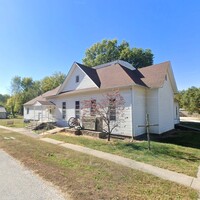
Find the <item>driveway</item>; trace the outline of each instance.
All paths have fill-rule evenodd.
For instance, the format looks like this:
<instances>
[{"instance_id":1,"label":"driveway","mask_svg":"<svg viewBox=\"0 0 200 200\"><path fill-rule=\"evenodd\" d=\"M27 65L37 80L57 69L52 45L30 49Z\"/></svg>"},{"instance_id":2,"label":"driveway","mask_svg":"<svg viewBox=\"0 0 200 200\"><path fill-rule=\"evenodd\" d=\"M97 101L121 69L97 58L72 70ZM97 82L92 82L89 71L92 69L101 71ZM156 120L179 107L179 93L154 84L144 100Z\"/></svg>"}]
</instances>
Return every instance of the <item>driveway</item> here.
<instances>
[{"instance_id":1,"label":"driveway","mask_svg":"<svg viewBox=\"0 0 200 200\"><path fill-rule=\"evenodd\" d=\"M28 200L26 199L35 200L65 200L64 196L61 193L61 192L56 189L49 183L43 180L32 172L27 169L23 166L16 160L9 155L7 153L0 149L0 199L3 200Z\"/></svg>"}]
</instances>

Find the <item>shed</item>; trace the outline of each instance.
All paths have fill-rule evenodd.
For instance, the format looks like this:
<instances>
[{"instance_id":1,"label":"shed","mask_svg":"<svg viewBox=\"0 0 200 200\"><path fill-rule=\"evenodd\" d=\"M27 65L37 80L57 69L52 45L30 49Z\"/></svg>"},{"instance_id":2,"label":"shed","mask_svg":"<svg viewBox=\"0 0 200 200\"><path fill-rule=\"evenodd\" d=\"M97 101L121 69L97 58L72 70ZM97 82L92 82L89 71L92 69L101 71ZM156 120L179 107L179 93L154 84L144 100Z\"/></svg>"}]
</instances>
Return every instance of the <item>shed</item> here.
<instances>
[{"instance_id":1,"label":"shed","mask_svg":"<svg viewBox=\"0 0 200 200\"><path fill-rule=\"evenodd\" d=\"M6 119L7 115L6 109L2 106L0 106L0 119Z\"/></svg>"}]
</instances>

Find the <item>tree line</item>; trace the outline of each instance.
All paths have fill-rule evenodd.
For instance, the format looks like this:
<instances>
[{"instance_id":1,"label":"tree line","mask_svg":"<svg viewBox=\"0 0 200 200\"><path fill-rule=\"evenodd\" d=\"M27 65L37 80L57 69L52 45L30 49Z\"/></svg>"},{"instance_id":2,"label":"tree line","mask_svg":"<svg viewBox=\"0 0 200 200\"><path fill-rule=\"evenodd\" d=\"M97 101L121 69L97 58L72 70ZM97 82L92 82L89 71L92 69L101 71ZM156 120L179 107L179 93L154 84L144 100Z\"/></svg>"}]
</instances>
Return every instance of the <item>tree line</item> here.
<instances>
[{"instance_id":1,"label":"tree line","mask_svg":"<svg viewBox=\"0 0 200 200\"><path fill-rule=\"evenodd\" d=\"M145 67L153 64L153 58L154 56L150 49L135 48L131 48L128 42L122 41L120 45L116 39L108 40L105 39L100 42L95 43L89 48L85 52L85 57L81 60L86 66L91 67L113 61L120 59L128 62L136 68ZM30 77L24 77L16 76L12 78L11 82L10 91L10 95L0 95L0 105L5 106L8 112L12 113L14 118L15 113L23 114L23 104L36 97L48 91L57 87L64 81L65 75L59 72L52 75L53 76L48 76L44 78L40 81L35 81Z\"/></svg>"},{"instance_id":2,"label":"tree line","mask_svg":"<svg viewBox=\"0 0 200 200\"><path fill-rule=\"evenodd\" d=\"M154 56L151 50L149 49L135 48L131 48L128 42L122 41L120 45L116 39L112 40L106 40L106 39L94 44L89 48L85 52L85 57L81 60L86 66L91 67L109 62L120 59L128 62L136 68L146 67L153 64L153 60ZM25 77L15 76L11 81L10 91L10 95L4 95L0 94L0 105L5 106L7 111L15 115L15 113L23 114L23 104L36 97L48 91L57 87L64 81L65 77L63 73L59 72L54 74L51 76L45 76L42 80L38 81L34 81L31 77ZM200 88L194 87L188 88L190 89L180 91L176 96L176 98L179 102L180 108L184 108L191 113L200 113Z\"/></svg>"},{"instance_id":3,"label":"tree line","mask_svg":"<svg viewBox=\"0 0 200 200\"><path fill-rule=\"evenodd\" d=\"M178 100L180 108L183 108L188 111L192 114L192 113L196 113L200 114L200 88L196 87L192 86L194 87L191 87L186 90L178 91L180 92L176 95L176 99Z\"/></svg>"},{"instance_id":4,"label":"tree line","mask_svg":"<svg viewBox=\"0 0 200 200\"><path fill-rule=\"evenodd\" d=\"M61 72L57 72L53 74L54 75L44 77L43 79L39 81L35 81L30 77L24 77L16 76L12 78L10 85L10 95L4 95L0 94L0 105L5 106L7 111L7 112L11 113L14 118L16 113L21 114L23 114L23 104L40 95L59 86L64 80L65 79L65 75Z\"/></svg>"}]
</instances>

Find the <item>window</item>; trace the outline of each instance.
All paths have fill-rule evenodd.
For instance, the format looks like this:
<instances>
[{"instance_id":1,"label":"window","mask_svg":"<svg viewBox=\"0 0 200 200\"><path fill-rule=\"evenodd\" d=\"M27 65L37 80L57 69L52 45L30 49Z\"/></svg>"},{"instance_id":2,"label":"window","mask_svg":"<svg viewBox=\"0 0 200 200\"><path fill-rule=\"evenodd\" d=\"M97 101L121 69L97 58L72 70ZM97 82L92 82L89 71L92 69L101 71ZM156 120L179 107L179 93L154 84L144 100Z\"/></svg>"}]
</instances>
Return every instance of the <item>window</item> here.
<instances>
[{"instance_id":1,"label":"window","mask_svg":"<svg viewBox=\"0 0 200 200\"><path fill-rule=\"evenodd\" d=\"M76 118L80 118L80 101L75 101L75 116Z\"/></svg>"},{"instance_id":2,"label":"window","mask_svg":"<svg viewBox=\"0 0 200 200\"><path fill-rule=\"evenodd\" d=\"M79 81L79 76L77 74L76 79L76 83L80 82Z\"/></svg>"},{"instance_id":3,"label":"window","mask_svg":"<svg viewBox=\"0 0 200 200\"><path fill-rule=\"evenodd\" d=\"M91 116L95 116L96 114L96 100L94 99L92 100L91 101L91 105L90 112Z\"/></svg>"},{"instance_id":4,"label":"window","mask_svg":"<svg viewBox=\"0 0 200 200\"><path fill-rule=\"evenodd\" d=\"M66 102L62 102L62 118L65 119L66 117Z\"/></svg>"},{"instance_id":5,"label":"window","mask_svg":"<svg viewBox=\"0 0 200 200\"><path fill-rule=\"evenodd\" d=\"M165 75L165 79L167 82L167 75Z\"/></svg>"},{"instance_id":6,"label":"window","mask_svg":"<svg viewBox=\"0 0 200 200\"><path fill-rule=\"evenodd\" d=\"M29 114L29 108L27 108L27 114Z\"/></svg>"},{"instance_id":7,"label":"window","mask_svg":"<svg viewBox=\"0 0 200 200\"><path fill-rule=\"evenodd\" d=\"M110 120L114 120L112 121L116 120L116 104L115 99L110 99L110 103L109 107L110 111Z\"/></svg>"},{"instance_id":8,"label":"window","mask_svg":"<svg viewBox=\"0 0 200 200\"><path fill-rule=\"evenodd\" d=\"M52 109L50 107L49 112L51 115L52 113Z\"/></svg>"}]
</instances>

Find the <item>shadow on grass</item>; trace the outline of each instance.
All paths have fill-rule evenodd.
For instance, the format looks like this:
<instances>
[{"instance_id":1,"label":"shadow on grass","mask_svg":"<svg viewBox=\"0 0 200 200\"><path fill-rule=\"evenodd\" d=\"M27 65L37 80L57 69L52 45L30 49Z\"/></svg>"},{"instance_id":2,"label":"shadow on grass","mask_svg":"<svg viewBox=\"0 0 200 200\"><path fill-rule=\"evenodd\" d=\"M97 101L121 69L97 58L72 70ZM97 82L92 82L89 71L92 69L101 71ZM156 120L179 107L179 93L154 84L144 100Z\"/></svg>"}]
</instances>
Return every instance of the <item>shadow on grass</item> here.
<instances>
[{"instance_id":1,"label":"shadow on grass","mask_svg":"<svg viewBox=\"0 0 200 200\"><path fill-rule=\"evenodd\" d=\"M182 122L179 124L186 126L193 127L191 128L196 128L200 129L200 123L198 122Z\"/></svg>"},{"instance_id":2,"label":"shadow on grass","mask_svg":"<svg viewBox=\"0 0 200 200\"><path fill-rule=\"evenodd\" d=\"M157 138L153 138L153 140L159 142L164 143L168 143L182 146L187 147L195 148L200 149L200 132L196 131L184 130L177 130L173 133L168 135L168 136Z\"/></svg>"},{"instance_id":3,"label":"shadow on grass","mask_svg":"<svg viewBox=\"0 0 200 200\"><path fill-rule=\"evenodd\" d=\"M123 153L124 152L130 153L134 151L138 151L138 154L150 155L153 157L158 157L162 158L173 157L180 160L180 159L192 162L199 162L200 160L200 156L198 155L195 156L194 154L189 151L188 152L182 151L178 148L171 145L169 146L167 146L161 143L155 142L157 143L152 142L151 147L152 145L152 148L150 152L147 148L147 142L142 142L144 143L120 143L116 144L118 149L123 149Z\"/></svg>"}]
</instances>

